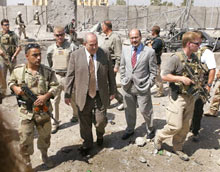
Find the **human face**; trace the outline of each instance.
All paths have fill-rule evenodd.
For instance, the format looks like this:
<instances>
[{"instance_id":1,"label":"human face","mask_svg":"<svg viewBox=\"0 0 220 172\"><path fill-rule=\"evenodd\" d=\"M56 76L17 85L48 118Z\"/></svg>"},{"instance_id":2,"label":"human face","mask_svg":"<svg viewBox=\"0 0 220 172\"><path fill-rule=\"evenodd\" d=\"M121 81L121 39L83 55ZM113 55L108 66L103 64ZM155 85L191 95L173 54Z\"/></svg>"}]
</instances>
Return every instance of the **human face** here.
<instances>
[{"instance_id":1,"label":"human face","mask_svg":"<svg viewBox=\"0 0 220 172\"><path fill-rule=\"evenodd\" d=\"M97 39L95 35L88 35L87 38L87 42L84 44L86 48L89 53L94 55L98 49L98 43Z\"/></svg>"},{"instance_id":2,"label":"human face","mask_svg":"<svg viewBox=\"0 0 220 172\"><path fill-rule=\"evenodd\" d=\"M56 41L58 44L62 44L64 42L65 38L65 34L64 30L60 31L56 30L54 30L54 34Z\"/></svg>"},{"instance_id":3,"label":"human face","mask_svg":"<svg viewBox=\"0 0 220 172\"><path fill-rule=\"evenodd\" d=\"M2 28L4 32L8 32L9 30L9 23L8 22L4 22L2 26Z\"/></svg>"},{"instance_id":4,"label":"human face","mask_svg":"<svg viewBox=\"0 0 220 172\"><path fill-rule=\"evenodd\" d=\"M107 31L108 27L103 23L102 25L102 29L103 33L107 33Z\"/></svg>"},{"instance_id":5,"label":"human face","mask_svg":"<svg viewBox=\"0 0 220 172\"><path fill-rule=\"evenodd\" d=\"M194 40L190 42L189 41L190 49L192 52L197 52L200 46L201 42L201 38L198 38Z\"/></svg>"},{"instance_id":6,"label":"human face","mask_svg":"<svg viewBox=\"0 0 220 172\"><path fill-rule=\"evenodd\" d=\"M37 48L32 48L28 50L26 56L26 57L28 61L28 65L32 67L39 67L41 63L41 50Z\"/></svg>"},{"instance_id":7,"label":"human face","mask_svg":"<svg viewBox=\"0 0 220 172\"><path fill-rule=\"evenodd\" d=\"M129 34L130 41L132 46L137 47L140 45L142 37L140 35L138 30L134 29L135 30L131 30Z\"/></svg>"}]
</instances>

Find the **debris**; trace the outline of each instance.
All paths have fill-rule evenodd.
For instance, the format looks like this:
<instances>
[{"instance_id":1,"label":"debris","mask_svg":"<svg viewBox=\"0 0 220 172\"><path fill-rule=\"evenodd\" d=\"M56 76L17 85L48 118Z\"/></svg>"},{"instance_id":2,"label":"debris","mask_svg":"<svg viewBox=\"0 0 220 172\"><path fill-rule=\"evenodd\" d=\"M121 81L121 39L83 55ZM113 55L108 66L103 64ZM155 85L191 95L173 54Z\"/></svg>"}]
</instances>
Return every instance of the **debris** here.
<instances>
[{"instance_id":1,"label":"debris","mask_svg":"<svg viewBox=\"0 0 220 172\"><path fill-rule=\"evenodd\" d=\"M142 163L147 163L146 159L145 158L141 156L140 158L139 156L139 161Z\"/></svg>"},{"instance_id":2,"label":"debris","mask_svg":"<svg viewBox=\"0 0 220 172\"><path fill-rule=\"evenodd\" d=\"M135 141L135 144L140 147L143 147L146 143L147 142L143 139L145 138L139 137L137 137Z\"/></svg>"}]
</instances>

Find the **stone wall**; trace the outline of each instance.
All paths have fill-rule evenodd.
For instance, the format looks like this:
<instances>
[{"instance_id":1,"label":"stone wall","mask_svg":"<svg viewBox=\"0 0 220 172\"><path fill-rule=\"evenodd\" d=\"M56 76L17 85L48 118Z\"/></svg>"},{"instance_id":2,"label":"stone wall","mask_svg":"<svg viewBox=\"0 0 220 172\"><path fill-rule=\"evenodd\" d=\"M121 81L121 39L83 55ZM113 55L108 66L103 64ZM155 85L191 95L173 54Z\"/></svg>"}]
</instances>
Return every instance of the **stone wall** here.
<instances>
[{"instance_id":1,"label":"stone wall","mask_svg":"<svg viewBox=\"0 0 220 172\"><path fill-rule=\"evenodd\" d=\"M85 29L96 23L108 19L113 21L113 25L114 29L128 29L136 27L142 29L146 30L156 24L163 28L167 28L166 23L170 23L172 22L179 21L177 27L179 27L183 24L186 26L187 23L181 23L180 13L183 13L184 8L180 7L149 6L106 6L108 7L100 6L93 7L85 6L78 6L77 11L78 26L84 26L83 23L85 23ZM72 0L48 0L48 6L8 6L6 7L0 6L0 19L4 18L8 18L11 22L11 24L14 24L14 20L18 11L22 12L25 23L32 24L34 12L37 8L42 15L40 19L42 24L49 22L54 25L64 25L70 22L73 17L75 17L74 10L74 5ZM220 28L220 8L192 7L191 10L191 16L189 16L188 27L193 28Z\"/></svg>"}]
</instances>

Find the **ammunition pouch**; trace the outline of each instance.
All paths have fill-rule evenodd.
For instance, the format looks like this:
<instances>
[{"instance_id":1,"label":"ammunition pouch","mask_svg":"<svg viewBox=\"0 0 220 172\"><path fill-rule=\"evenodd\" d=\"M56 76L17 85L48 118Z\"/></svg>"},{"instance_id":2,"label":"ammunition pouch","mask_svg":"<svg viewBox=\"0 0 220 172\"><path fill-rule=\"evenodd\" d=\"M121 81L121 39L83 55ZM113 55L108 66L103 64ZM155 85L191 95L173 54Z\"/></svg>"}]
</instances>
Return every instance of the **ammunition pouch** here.
<instances>
[{"instance_id":1,"label":"ammunition pouch","mask_svg":"<svg viewBox=\"0 0 220 172\"><path fill-rule=\"evenodd\" d=\"M39 112L41 113L34 113L34 117L33 118L34 120L37 125L41 125L45 124L45 123L50 121L50 117L47 113L43 112Z\"/></svg>"}]
</instances>

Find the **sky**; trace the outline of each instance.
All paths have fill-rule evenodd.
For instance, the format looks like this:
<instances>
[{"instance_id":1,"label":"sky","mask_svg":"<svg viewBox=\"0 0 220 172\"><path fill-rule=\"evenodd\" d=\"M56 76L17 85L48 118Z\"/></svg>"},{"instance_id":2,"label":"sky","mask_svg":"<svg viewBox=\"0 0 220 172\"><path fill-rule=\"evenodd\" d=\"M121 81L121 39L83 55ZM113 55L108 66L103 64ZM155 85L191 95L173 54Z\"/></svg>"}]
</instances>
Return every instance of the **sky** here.
<instances>
[{"instance_id":1,"label":"sky","mask_svg":"<svg viewBox=\"0 0 220 172\"><path fill-rule=\"evenodd\" d=\"M213 7L211 6L216 7L216 6L220 7L220 0L194 0L194 6L200 6ZM150 0L126 0L126 2L129 2L129 5L148 5L150 4ZM25 4L26 5L32 5L32 0L7 0L8 3L6 4L11 5L16 5L20 2ZM161 0L163 1L172 2L176 4L174 5L180 5L183 0ZM116 2L116 0L109 0L109 4L112 4Z\"/></svg>"}]
</instances>

